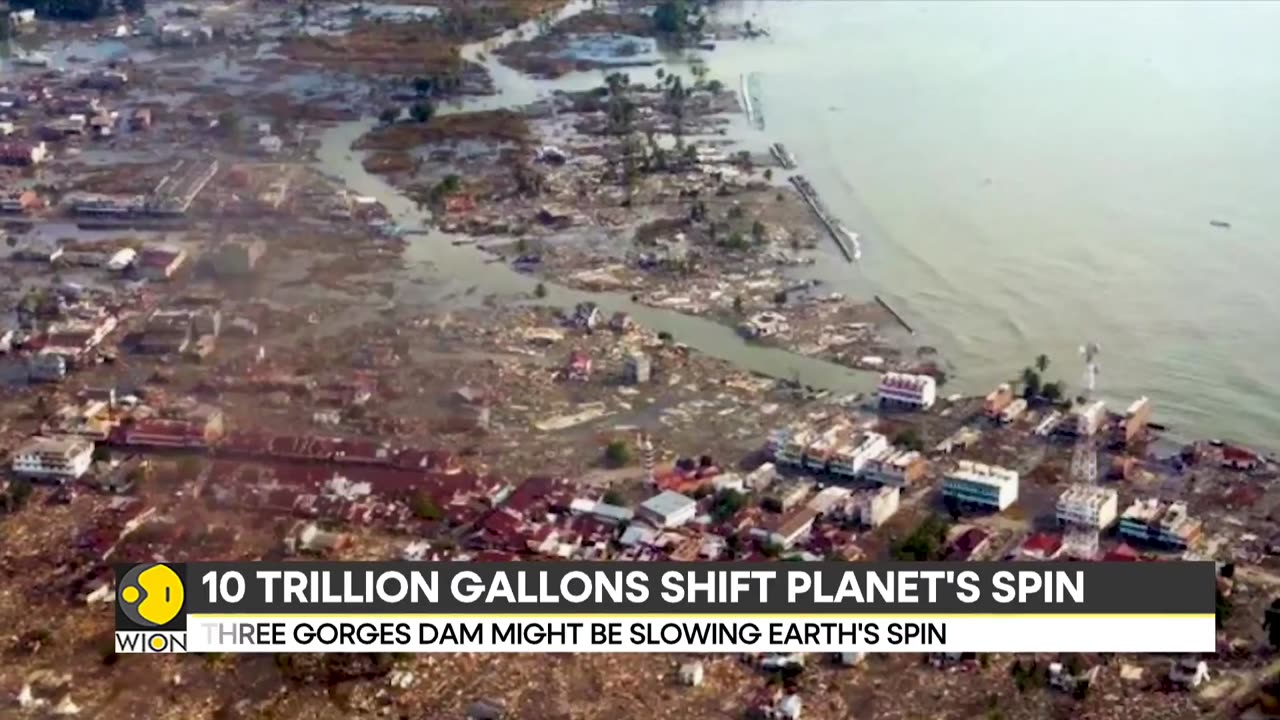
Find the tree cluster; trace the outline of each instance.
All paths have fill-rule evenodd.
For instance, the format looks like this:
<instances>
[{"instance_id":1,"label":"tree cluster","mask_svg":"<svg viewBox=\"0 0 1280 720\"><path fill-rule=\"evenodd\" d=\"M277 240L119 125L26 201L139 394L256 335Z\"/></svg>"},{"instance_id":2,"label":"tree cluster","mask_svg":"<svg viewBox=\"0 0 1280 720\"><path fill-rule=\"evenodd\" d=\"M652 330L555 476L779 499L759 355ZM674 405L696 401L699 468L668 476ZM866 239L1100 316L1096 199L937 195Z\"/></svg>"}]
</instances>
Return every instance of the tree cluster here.
<instances>
[{"instance_id":1,"label":"tree cluster","mask_svg":"<svg viewBox=\"0 0 1280 720\"><path fill-rule=\"evenodd\" d=\"M891 551L892 558L899 561L935 561L941 559L949 525L945 519L937 515L930 515L908 536L902 540L893 544Z\"/></svg>"},{"instance_id":2,"label":"tree cluster","mask_svg":"<svg viewBox=\"0 0 1280 720\"><path fill-rule=\"evenodd\" d=\"M116 3L106 0L10 0L9 5L13 10L34 9L40 16L68 20L92 20L113 14L116 10ZM146 12L145 0L122 0L119 4L121 9L130 14L141 14Z\"/></svg>"},{"instance_id":3,"label":"tree cluster","mask_svg":"<svg viewBox=\"0 0 1280 720\"><path fill-rule=\"evenodd\" d=\"M26 505L32 491L32 485L28 481L19 479L10 482L8 489L4 493L0 493L0 513L16 512Z\"/></svg>"},{"instance_id":4,"label":"tree cluster","mask_svg":"<svg viewBox=\"0 0 1280 720\"><path fill-rule=\"evenodd\" d=\"M1064 386L1060 381L1044 382L1043 376L1050 364L1049 358L1043 354L1036 356L1033 366L1025 367L1020 378L1024 398L1028 400L1040 399L1052 403L1056 403L1062 400L1065 394Z\"/></svg>"},{"instance_id":5,"label":"tree cluster","mask_svg":"<svg viewBox=\"0 0 1280 720\"><path fill-rule=\"evenodd\" d=\"M610 442L606 448L605 453L605 459L608 464L613 467L622 467L631 463L632 459L632 450L627 440L617 439Z\"/></svg>"},{"instance_id":6,"label":"tree cluster","mask_svg":"<svg viewBox=\"0 0 1280 720\"><path fill-rule=\"evenodd\" d=\"M742 493L732 489L724 489L716 494L711 511L712 517L721 522L726 521L746 506L748 502L747 497Z\"/></svg>"},{"instance_id":7,"label":"tree cluster","mask_svg":"<svg viewBox=\"0 0 1280 720\"><path fill-rule=\"evenodd\" d=\"M444 518L444 514L431 496L425 492L418 492L413 497L411 503L411 510L417 518L430 521L438 521Z\"/></svg>"},{"instance_id":8,"label":"tree cluster","mask_svg":"<svg viewBox=\"0 0 1280 720\"><path fill-rule=\"evenodd\" d=\"M702 33L706 20L701 0L664 0L655 7L652 17L655 32L674 45L683 46L698 38Z\"/></svg>"}]
</instances>

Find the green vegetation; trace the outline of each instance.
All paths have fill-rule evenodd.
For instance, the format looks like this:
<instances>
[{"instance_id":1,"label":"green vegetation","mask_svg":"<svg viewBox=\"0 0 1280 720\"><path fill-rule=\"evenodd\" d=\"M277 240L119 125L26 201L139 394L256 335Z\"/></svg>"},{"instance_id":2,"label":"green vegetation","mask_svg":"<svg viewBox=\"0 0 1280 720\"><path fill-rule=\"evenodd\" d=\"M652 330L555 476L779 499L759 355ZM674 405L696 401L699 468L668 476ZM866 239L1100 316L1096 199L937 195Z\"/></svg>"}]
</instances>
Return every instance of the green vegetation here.
<instances>
[{"instance_id":1,"label":"green vegetation","mask_svg":"<svg viewBox=\"0 0 1280 720\"><path fill-rule=\"evenodd\" d=\"M611 489L603 495L602 501L607 504L617 506L622 506L626 504L626 500L620 492Z\"/></svg>"},{"instance_id":2,"label":"green vegetation","mask_svg":"<svg viewBox=\"0 0 1280 720\"><path fill-rule=\"evenodd\" d=\"M668 42L674 45L683 46L695 40L700 36L705 24L705 17L702 12L702 2L698 0L665 0L658 4L652 15L654 30Z\"/></svg>"},{"instance_id":3,"label":"green vegetation","mask_svg":"<svg viewBox=\"0 0 1280 720\"><path fill-rule=\"evenodd\" d=\"M1220 631L1232 614L1233 607L1230 598L1219 589L1215 593L1216 606L1215 613L1217 627Z\"/></svg>"},{"instance_id":4,"label":"green vegetation","mask_svg":"<svg viewBox=\"0 0 1280 720\"><path fill-rule=\"evenodd\" d=\"M540 299L547 296L548 292L547 288L545 284L540 281L536 286L534 290L534 296Z\"/></svg>"},{"instance_id":5,"label":"green vegetation","mask_svg":"<svg viewBox=\"0 0 1280 720\"><path fill-rule=\"evenodd\" d=\"M690 63L690 71L693 75L695 79L695 88L701 88L705 87L707 78L710 72L708 67L705 62L695 58Z\"/></svg>"},{"instance_id":6,"label":"green vegetation","mask_svg":"<svg viewBox=\"0 0 1280 720\"><path fill-rule=\"evenodd\" d=\"M723 247L732 250L744 250L749 248L750 244L746 239L743 233L735 231L726 238L722 239L719 244Z\"/></svg>"},{"instance_id":7,"label":"green vegetation","mask_svg":"<svg viewBox=\"0 0 1280 720\"><path fill-rule=\"evenodd\" d=\"M447 197L461 192L462 188L462 179L457 174L449 174L429 190L429 199L432 204L437 204L443 201Z\"/></svg>"},{"instance_id":8,"label":"green vegetation","mask_svg":"<svg viewBox=\"0 0 1280 720\"><path fill-rule=\"evenodd\" d=\"M237 138L240 134L240 122L239 117L233 110L226 110L217 115L217 124L216 128L219 135L225 138Z\"/></svg>"},{"instance_id":9,"label":"green vegetation","mask_svg":"<svg viewBox=\"0 0 1280 720\"><path fill-rule=\"evenodd\" d=\"M431 521L438 521L444 519L444 514L442 510L428 493L419 490L413 497L411 501L411 509L415 516L421 519Z\"/></svg>"},{"instance_id":10,"label":"green vegetation","mask_svg":"<svg viewBox=\"0 0 1280 720\"><path fill-rule=\"evenodd\" d=\"M426 96L432 93L435 84L432 78L419 76L415 78L412 83L413 88L416 94L420 96Z\"/></svg>"},{"instance_id":11,"label":"green vegetation","mask_svg":"<svg viewBox=\"0 0 1280 720\"><path fill-rule=\"evenodd\" d=\"M921 451L924 449L924 442L918 430L914 428L907 428L898 433L893 440L894 444L910 450Z\"/></svg>"},{"instance_id":12,"label":"green vegetation","mask_svg":"<svg viewBox=\"0 0 1280 720\"><path fill-rule=\"evenodd\" d=\"M744 494L732 489L726 489L717 493L712 507L711 514L714 519L721 522L726 521L742 509L748 505L748 499Z\"/></svg>"},{"instance_id":13,"label":"green vegetation","mask_svg":"<svg viewBox=\"0 0 1280 720\"><path fill-rule=\"evenodd\" d=\"M1045 678L1044 673L1034 660L1028 665L1024 665L1020 659L1015 661L1010 668L1010 674L1014 681L1015 685L1020 693L1043 685Z\"/></svg>"},{"instance_id":14,"label":"green vegetation","mask_svg":"<svg viewBox=\"0 0 1280 720\"><path fill-rule=\"evenodd\" d=\"M114 4L105 0L10 0L9 5L12 10L35 9L40 16L72 20L91 20L113 14ZM126 11L137 13L145 9L145 0L134 0L124 3ZM129 8L143 8L141 10Z\"/></svg>"},{"instance_id":15,"label":"green vegetation","mask_svg":"<svg viewBox=\"0 0 1280 720\"><path fill-rule=\"evenodd\" d=\"M448 174L438 185L442 192L448 194L454 194L460 191L462 186L462 181L459 175L453 174Z\"/></svg>"},{"instance_id":16,"label":"green vegetation","mask_svg":"<svg viewBox=\"0 0 1280 720\"><path fill-rule=\"evenodd\" d=\"M0 512L7 513L18 511L25 506L33 490L31 482L20 478L10 481L7 492L0 494Z\"/></svg>"},{"instance_id":17,"label":"green vegetation","mask_svg":"<svg viewBox=\"0 0 1280 720\"><path fill-rule=\"evenodd\" d=\"M1263 627L1268 633L1269 644L1275 649L1280 649L1280 598L1273 600L1269 607L1265 612Z\"/></svg>"},{"instance_id":18,"label":"green vegetation","mask_svg":"<svg viewBox=\"0 0 1280 720\"><path fill-rule=\"evenodd\" d=\"M1027 367L1022 371L1021 381L1024 397L1028 399L1033 399L1039 396L1041 391L1041 377L1033 368Z\"/></svg>"},{"instance_id":19,"label":"green vegetation","mask_svg":"<svg viewBox=\"0 0 1280 720\"><path fill-rule=\"evenodd\" d=\"M929 561L940 560L950 523L938 515L930 515L906 538L891 547L891 556L897 561Z\"/></svg>"},{"instance_id":20,"label":"green vegetation","mask_svg":"<svg viewBox=\"0 0 1280 720\"><path fill-rule=\"evenodd\" d=\"M627 96L630 88L630 80L629 75L619 72L613 72L605 77L605 87L609 98L606 110L607 128L610 133L618 135L627 135L632 132L636 109L635 103Z\"/></svg>"},{"instance_id":21,"label":"green vegetation","mask_svg":"<svg viewBox=\"0 0 1280 720\"><path fill-rule=\"evenodd\" d=\"M767 238L767 229L763 222L757 220L752 224L751 233L754 241L759 244L763 244Z\"/></svg>"},{"instance_id":22,"label":"green vegetation","mask_svg":"<svg viewBox=\"0 0 1280 720\"><path fill-rule=\"evenodd\" d=\"M633 454L630 445L626 440L620 439L615 439L608 444L605 451L605 459L608 464L613 467L622 467L631 463L633 459Z\"/></svg>"},{"instance_id":23,"label":"green vegetation","mask_svg":"<svg viewBox=\"0 0 1280 720\"><path fill-rule=\"evenodd\" d=\"M381 123L389 125L397 121L400 116L401 110L396 107L388 107L380 112L378 118Z\"/></svg>"},{"instance_id":24,"label":"green vegetation","mask_svg":"<svg viewBox=\"0 0 1280 720\"><path fill-rule=\"evenodd\" d=\"M428 123L435 114L435 105L428 100L424 100L413 104L410 108L410 115L414 121L423 124Z\"/></svg>"},{"instance_id":25,"label":"green vegetation","mask_svg":"<svg viewBox=\"0 0 1280 720\"><path fill-rule=\"evenodd\" d=\"M1041 400L1056 404L1066 397L1065 385L1059 381L1045 381L1044 375L1052 363L1046 354L1039 354L1034 359L1032 365L1024 368L1018 381L1022 388L1022 396L1029 401Z\"/></svg>"}]
</instances>

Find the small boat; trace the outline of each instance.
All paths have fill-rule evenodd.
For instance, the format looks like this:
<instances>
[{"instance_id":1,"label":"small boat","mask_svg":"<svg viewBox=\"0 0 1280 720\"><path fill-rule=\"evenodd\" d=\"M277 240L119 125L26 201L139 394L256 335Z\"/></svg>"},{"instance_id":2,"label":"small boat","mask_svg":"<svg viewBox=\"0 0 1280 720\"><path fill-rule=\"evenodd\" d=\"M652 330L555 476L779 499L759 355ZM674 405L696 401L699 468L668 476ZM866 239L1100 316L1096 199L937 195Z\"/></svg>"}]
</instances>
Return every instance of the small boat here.
<instances>
[{"instance_id":1,"label":"small boat","mask_svg":"<svg viewBox=\"0 0 1280 720\"><path fill-rule=\"evenodd\" d=\"M1226 229L1230 229L1231 227L1230 223L1225 221L1219 220L1211 220L1210 225L1214 227Z\"/></svg>"}]
</instances>

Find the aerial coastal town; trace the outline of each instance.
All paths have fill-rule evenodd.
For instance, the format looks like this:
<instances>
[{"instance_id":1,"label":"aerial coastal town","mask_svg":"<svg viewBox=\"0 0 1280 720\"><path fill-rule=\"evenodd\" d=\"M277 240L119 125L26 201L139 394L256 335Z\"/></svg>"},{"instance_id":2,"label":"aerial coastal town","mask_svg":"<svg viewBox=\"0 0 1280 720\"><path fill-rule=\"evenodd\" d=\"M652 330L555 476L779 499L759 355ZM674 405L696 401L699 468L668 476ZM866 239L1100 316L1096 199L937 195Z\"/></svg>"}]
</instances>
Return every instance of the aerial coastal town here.
<instances>
[{"instance_id":1,"label":"aerial coastal town","mask_svg":"<svg viewBox=\"0 0 1280 720\"><path fill-rule=\"evenodd\" d=\"M720 19L721 2L528 0L147 2L141 0L0 1L0 240L0 626L0 716L115 718L964 718L1280 718L1280 496L1274 455L1227 440L1182 438L1159 425L1159 408L1145 396L1112 402L1095 383L1096 346L1086 343L1080 357L1030 357L1023 373L974 397L947 391L949 365L884 300L834 294L805 271L816 263L857 263L859 241L824 206L786 148L747 149L735 139L759 114L745 82L715 74L716 44L762 42L769 29ZM112 641L114 562L287 559L441 561L672 560L1217 561L1219 650L1206 656L800 655L754 657L643 655L116 655Z\"/></svg>"}]
</instances>

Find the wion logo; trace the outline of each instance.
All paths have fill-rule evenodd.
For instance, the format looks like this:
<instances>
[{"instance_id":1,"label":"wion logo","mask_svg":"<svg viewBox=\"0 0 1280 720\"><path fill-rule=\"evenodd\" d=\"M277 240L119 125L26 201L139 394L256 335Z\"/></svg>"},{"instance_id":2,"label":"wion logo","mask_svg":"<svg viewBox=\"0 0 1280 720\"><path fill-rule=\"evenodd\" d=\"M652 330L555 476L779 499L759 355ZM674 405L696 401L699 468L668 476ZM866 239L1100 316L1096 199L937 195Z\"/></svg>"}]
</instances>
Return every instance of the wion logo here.
<instances>
[{"instance_id":1,"label":"wion logo","mask_svg":"<svg viewBox=\"0 0 1280 720\"><path fill-rule=\"evenodd\" d=\"M116 621L115 644L117 653L182 653L187 651L184 583L185 567L180 564L147 563L116 567Z\"/></svg>"}]
</instances>

